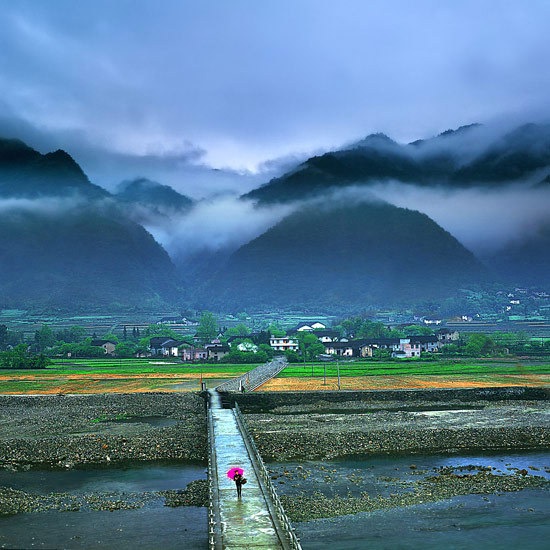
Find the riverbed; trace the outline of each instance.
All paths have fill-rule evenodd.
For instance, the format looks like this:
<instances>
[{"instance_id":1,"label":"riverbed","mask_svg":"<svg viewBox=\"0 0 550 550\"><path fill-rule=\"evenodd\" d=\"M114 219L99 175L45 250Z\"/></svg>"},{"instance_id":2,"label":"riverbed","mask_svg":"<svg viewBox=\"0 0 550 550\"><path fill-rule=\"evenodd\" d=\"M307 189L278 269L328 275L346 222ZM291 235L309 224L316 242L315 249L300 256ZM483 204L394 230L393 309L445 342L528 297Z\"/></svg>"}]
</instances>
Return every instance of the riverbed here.
<instances>
[{"instance_id":1,"label":"riverbed","mask_svg":"<svg viewBox=\"0 0 550 550\"><path fill-rule=\"evenodd\" d=\"M120 550L165 548L170 549L207 549L207 508L199 506L169 506L172 496L179 496L188 485L206 479L205 467L199 464L171 463L135 464L119 467L90 468L63 470L31 469L17 472L0 470L0 485L27 496L26 502L32 504L29 512L0 517L0 548L116 548Z\"/></svg>"},{"instance_id":2,"label":"riverbed","mask_svg":"<svg viewBox=\"0 0 550 550\"><path fill-rule=\"evenodd\" d=\"M517 548L546 549L550 535L550 453L534 453L457 455L367 456L325 461L276 462L268 465L272 480L293 522L304 549L348 550L361 548L378 549L434 549L446 548L475 549L480 548L513 550Z\"/></svg>"}]
</instances>

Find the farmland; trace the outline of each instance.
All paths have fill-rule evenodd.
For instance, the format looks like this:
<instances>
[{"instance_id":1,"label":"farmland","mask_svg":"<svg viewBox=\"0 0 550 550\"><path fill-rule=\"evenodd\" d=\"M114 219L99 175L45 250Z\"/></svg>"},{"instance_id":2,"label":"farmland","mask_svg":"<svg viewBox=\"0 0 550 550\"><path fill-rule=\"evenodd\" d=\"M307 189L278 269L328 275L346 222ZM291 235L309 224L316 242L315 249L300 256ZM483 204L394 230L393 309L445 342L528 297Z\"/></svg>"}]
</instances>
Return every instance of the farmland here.
<instances>
[{"instance_id":1,"label":"farmland","mask_svg":"<svg viewBox=\"0 0 550 550\"><path fill-rule=\"evenodd\" d=\"M392 362L370 361L293 364L289 366L274 379L261 387L264 391L356 390L385 389L478 387L489 386L550 386L550 365L546 362L527 362L480 359L476 361L396 361Z\"/></svg>"},{"instance_id":2,"label":"farmland","mask_svg":"<svg viewBox=\"0 0 550 550\"><path fill-rule=\"evenodd\" d=\"M521 386L550 386L550 365L546 362L480 359L476 361L389 361L324 362L292 364L287 366L277 377L263 386L262 391L353 390L446 387ZM209 389L227 380L239 376L258 365L222 364L190 364L158 358L134 359L101 358L97 359L57 359L48 368L40 370L0 370L0 394L78 394L101 393L177 392L199 391L203 381Z\"/></svg>"},{"instance_id":3,"label":"farmland","mask_svg":"<svg viewBox=\"0 0 550 550\"><path fill-rule=\"evenodd\" d=\"M78 359L69 361L57 359L52 366L41 370L18 370L0 371L0 394L61 394L160 392L199 391L201 380L209 387L213 387L228 379L242 374L247 368L242 365L187 365L180 362L172 362L164 360L140 359Z\"/></svg>"}]
</instances>

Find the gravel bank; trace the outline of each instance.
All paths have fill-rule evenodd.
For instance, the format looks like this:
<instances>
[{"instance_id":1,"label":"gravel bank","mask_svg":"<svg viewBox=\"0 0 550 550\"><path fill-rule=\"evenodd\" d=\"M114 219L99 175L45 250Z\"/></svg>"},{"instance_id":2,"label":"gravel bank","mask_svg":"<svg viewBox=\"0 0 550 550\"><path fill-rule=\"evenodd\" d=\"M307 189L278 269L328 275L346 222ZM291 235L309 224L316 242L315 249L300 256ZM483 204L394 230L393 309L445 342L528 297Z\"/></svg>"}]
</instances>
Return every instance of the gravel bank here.
<instances>
[{"instance_id":1,"label":"gravel bank","mask_svg":"<svg viewBox=\"0 0 550 550\"><path fill-rule=\"evenodd\" d=\"M207 436L203 400L197 394L160 394L131 394L113 395L103 394L80 396L0 396L0 467L17 469L32 466L56 468L69 468L87 464L103 464L129 461L182 460L207 461Z\"/></svg>"},{"instance_id":2,"label":"gravel bank","mask_svg":"<svg viewBox=\"0 0 550 550\"><path fill-rule=\"evenodd\" d=\"M114 465L118 463L175 460L207 462L207 434L203 398L193 394L160 394L102 394L79 396L0 396L0 467L13 470L36 468L70 469L88 465ZM40 496L6 487L0 487L0 515L53 510L66 511L135 509L162 498L167 506L205 506L207 493L205 480L197 480L181 491L126 493L92 493L77 496L64 493L52 493Z\"/></svg>"},{"instance_id":3,"label":"gravel bank","mask_svg":"<svg viewBox=\"0 0 550 550\"><path fill-rule=\"evenodd\" d=\"M275 401L269 412L250 413L244 408L247 423L263 458L268 461L280 460L334 458L358 454L454 452L500 450L538 450L550 448L550 411L547 400L524 401L520 400L440 400L417 398L414 393L402 400L351 400L344 394L340 394L340 401L321 399L316 402L309 401L296 405L284 404L277 406ZM256 402L249 410L257 411L259 406Z\"/></svg>"},{"instance_id":4,"label":"gravel bank","mask_svg":"<svg viewBox=\"0 0 550 550\"><path fill-rule=\"evenodd\" d=\"M282 503L291 520L297 522L373 511L438 501L462 495L477 494L488 495L503 492L513 492L525 489L549 489L550 481L539 476L520 475L506 476L495 475L490 472L480 472L470 475L457 474L451 471L427 478L412 485L407 492L400 492L393 493L389 496L371 496L365 493L358 497L350 496L346 497L336 496L331 498L319 492L311 494L303 493L297 496L281 496Z\"/></svg>"}]
</instances>

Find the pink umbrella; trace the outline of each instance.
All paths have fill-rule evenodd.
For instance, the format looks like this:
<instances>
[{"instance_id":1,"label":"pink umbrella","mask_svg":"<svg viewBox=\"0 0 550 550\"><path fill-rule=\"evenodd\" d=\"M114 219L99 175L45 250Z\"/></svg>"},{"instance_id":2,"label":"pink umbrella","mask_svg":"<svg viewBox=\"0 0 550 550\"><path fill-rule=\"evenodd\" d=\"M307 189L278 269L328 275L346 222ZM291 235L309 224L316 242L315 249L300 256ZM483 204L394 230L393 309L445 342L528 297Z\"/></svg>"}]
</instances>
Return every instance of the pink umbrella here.
<instances>
[{"instance_id":1,"label":"pink umbrella","mask_svg":"<svg viewBox=\"0 0 550 550\"><path fill-rule=\"evenodd\" d=\"M227 477L231 479L234 479L235 475L238 474L242 475L244 474L244 470L242 468L238 467L232 467L227 473Z\"/></svg>"}]
</instances>

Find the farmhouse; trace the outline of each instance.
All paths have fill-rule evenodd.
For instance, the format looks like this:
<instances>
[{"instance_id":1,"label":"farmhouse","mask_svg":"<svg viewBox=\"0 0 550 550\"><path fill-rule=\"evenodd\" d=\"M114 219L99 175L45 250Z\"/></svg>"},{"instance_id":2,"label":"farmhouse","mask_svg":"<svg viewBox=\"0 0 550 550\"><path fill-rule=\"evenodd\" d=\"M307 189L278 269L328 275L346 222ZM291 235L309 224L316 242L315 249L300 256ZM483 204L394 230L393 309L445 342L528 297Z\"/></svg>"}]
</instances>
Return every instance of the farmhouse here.
<instances>
[{"instance_id":1,"label":"farmhouse","mask_svg":"<svg viewBox=\"0 0 550 550\"><path fill-rule=\"evenodd\" d=\"M334 355L344 357L372 357L372 346L364 340L354 340L356 341L342 342L329 342L325 344L325 353L329 355Z\"/></svg>"},{"instance_id":2,"label":"farmhouse","mask_svg":"<svg viewBox=\"0 0 550 550\"><path fill-rule=\"evenodd\" d=\"M297 351L299 347L297 340L287 336L280 337L270 336L270 345L274 350L279 351L283 351L290 350Z\"/></svg>"},{"instance_id":3,"label":"farmhouse","mask_svg":"<svg viewBox=\"0 0 550 550\"><path fill-rule=\"evenodd\" d=\"M400 339L398 349L392 352L392 357L401 358L405 358L420 357L421 353L421 346L420 342L413 340L409 338Z\"/></svg>"},{"instance_id":4,"label":"farmhouse","mask_svg":"<svg viewBox=\"0 0 550 550\"><path fill-rule=\"evenodd\" d=\"M324 343L329 342L334 342L339 340L339 333L336 331L327 329L325 330L315 330L314 333L318 338L320 342Z\"/></svg>"},{"instance_id":5,"label":"farmhouse","mask_svg":"<svg viewBox=\"0 0 550 550\"><path fill-rule=\"evenodd\" d=\"M91 346L94 346L101 347L105 350L105 354L109 355L113 355L115 351L116 345L116 343L112 341L108 340L95 339L91 341Z\"/></svg>"},{"instance_id":6,"label":"farmhouse","mask_svg":"<svg viewBox=\"0 0 550 550\"><path fill-rule=\"evenodd\" d=\"M424 335L420 336L409 337L416 342L420 344L421 351L426 352L436 352L439 350L440 342L438 336L427 336Z\"/></svg>"},{"instance_id":7,"label":"farmhouse","mask_svg":"<svg viewBox=\"0 0 550 550\"><path fill-rule=\"evenodd\" d=\"M442 328L437 331L437 336L438 340L442 343L446 343L455 342L459 340L459 332L455 330L451 330L447 328Z\"/></svg>"},{"instance_id":8,"label":"farmhouse","mask_svg":"<svg viewBox=\"0 0 550 550\"><path fill-rule=\"evenodd\" d=\"M207 359L219 360L229 353L230 349L229 346L222 344L218 342L204 345L204 347L207 353Z\"/></svg>"},{"instance_id":9,"label":"farmhouse","mask_svg":"<svg viewBox=\"0 0 550 550\"><path fill-rule=\"evenodd\" d=\"M171 356L176 357L180 355L180 350L185 346L190 345L186 342L182 341L177 341L172 338L164 337L151 337L149 348L151 355Z\"/></svg>"},{"instance_id":10,"label":"farmhouse","mask_svg":"<svg viewBox=\"0 0 550 550\"><path fill-rule=\"evenodd\" d=\"M311 332L317 330L321 330L326 329L326 325L320 322L316 321L311 323L300 323L295 327L288 332L301 332L306 331Z\"/></svg>"},{"instance_id":11,"label":"farmhouse","mask_svg":"<svg viewBox=\"0 0 550 550\"><path fill-rule=\"evenodd\" d=\"M193 361L206 360L208 357L208 351L202 347L197 347L191 346L182 349L181 353L181 357L183 361Z\"/></svg>"}]
</instances>

